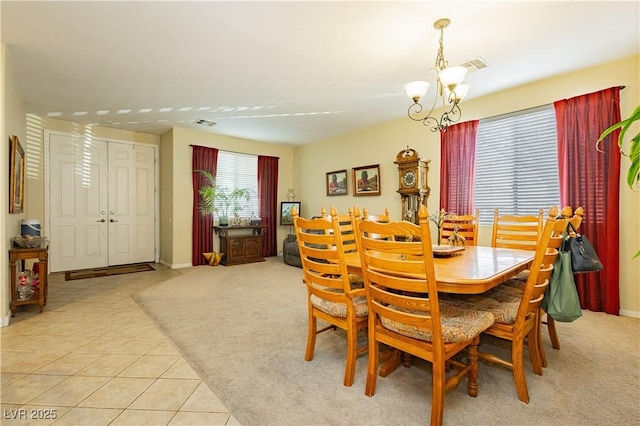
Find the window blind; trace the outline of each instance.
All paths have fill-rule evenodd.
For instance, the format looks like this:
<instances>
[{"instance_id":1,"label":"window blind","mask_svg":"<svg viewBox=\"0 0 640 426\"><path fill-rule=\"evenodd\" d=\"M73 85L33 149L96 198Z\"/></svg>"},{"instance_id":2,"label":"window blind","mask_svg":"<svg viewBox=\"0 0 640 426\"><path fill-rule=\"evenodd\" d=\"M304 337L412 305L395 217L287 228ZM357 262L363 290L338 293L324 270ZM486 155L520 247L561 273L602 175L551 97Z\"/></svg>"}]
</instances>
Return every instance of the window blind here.
<instances>
[{"instance_id":1,"label":"window blind","mask_svg":"<svg viewBox=\"0 0 640 426\"><path fill-rule=\"evenodd\" d=\"M474 208L480 209L480 224L491 224L493 220L493 212L497 207L501 214L523 215L536 214L541 207L546 213L550 207L560 203L556 134L555 112L552 105L482 120L479 124L476 147L476 167L474 197Z\"/></svg>"},{"instance_id":2,"label":"window blind","mask_svg":"<svg viewBox=\"0 0 640 426\"><path fill-rule=\"evenodd\" d=\"M220 151L218 155L216 177L216 182L220 187L226 188L230 191L237 188L247 188L252 190L253 194L248 203L243 199L239 200L238 216L245 217L251 217L253 214L258 215L259 209L257 171L257 156L253 155L224 151ZM221 203L217 201L215 206L222 207ZM233 213L231 210L228 215L233 218Z\"/></svg>"}]
</instances>

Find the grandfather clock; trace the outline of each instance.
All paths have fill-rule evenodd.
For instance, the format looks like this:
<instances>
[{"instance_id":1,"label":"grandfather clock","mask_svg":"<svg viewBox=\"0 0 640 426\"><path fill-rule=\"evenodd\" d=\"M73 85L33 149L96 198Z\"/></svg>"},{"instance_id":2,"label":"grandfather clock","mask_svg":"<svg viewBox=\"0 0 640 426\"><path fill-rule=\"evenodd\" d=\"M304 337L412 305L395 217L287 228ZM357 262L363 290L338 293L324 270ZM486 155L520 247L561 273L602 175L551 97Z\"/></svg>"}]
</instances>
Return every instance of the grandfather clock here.
<instances>
[{"instance_id":1,"label":"grandfather clock","mask_svg":"<svg viewBox=\"0 0 640 426\"><path fill-rule=\"evenodd\" d=\"M397 154L395 164L397 164L399 176L399 187L397 191L400 194L402 203L402 219L410 222L417 223L418 219L417 214L420 204L426 205L430 190L427 180L427 175L429 168L429 160L420 159L418 153L408 147Z\"/></svg>"}]
</instances>

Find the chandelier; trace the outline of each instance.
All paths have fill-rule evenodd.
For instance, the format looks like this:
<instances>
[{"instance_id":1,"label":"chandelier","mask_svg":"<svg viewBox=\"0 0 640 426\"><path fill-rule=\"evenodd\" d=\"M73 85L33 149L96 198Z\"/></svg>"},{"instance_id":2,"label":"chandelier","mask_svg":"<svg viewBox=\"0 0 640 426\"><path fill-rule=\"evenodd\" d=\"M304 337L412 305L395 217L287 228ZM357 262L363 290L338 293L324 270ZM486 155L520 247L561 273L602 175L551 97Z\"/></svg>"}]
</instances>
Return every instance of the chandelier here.
<instances>
[{"instance_id":1,"label":"chandelier","mask_svg":"<svg viewBox=\"0 0 640 426\"><path fill-rule=\"evenodd\" d=\"M421 116L423 109L420 99L426 94L430 83L426 81L415 81L408 83L405 87L406 94L415 102L408 108L408 116L415 121L420 121L433 132L439 131L444 132L452 124L458 121L461 117L460 100L465 97L469 89L469 85L462 84L468 69L460 65L449 67L444 55L443 40L444 29L452 22L446 18L435 21L434 27L440 31L439 47L434 67L427 70L427 74L435 72L436 82L436 94L430 110L426 116ZM440 98L445 112L438 118L432 115L437 103Z\"/></svg>"}]
</instances>

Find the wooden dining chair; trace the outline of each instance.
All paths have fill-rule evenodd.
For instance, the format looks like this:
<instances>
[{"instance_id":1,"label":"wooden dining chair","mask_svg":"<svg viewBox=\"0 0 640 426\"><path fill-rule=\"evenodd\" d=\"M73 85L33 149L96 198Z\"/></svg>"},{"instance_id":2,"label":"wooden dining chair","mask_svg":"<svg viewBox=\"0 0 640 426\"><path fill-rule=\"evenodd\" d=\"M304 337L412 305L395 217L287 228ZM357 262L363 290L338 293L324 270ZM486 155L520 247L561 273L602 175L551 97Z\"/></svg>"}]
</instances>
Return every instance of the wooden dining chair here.
<instances>
[{"instance_id":1,"label":"wooden dining chair","mask_svg":"<svg viewBox=\"0 0 640 426\"><path fill-rule=\"evenodd\" d=\"M501 247L506 248L535 251L541 234L544 214L543 209L539 209L538 215L499 215L499 209L495 209L494 214L491 245L497 248Z\"/></svg>"},{"instance_id":2,"label":"wooden dining chair","mask_svg":"<svg viewBox=\"0 0 640 426\"><path fill-rule=\"evenodd\" d=\"M559 214L559 217L569 219L570 223L578 230L582 221L584 211L583 207L576 208L575 213L571 206L564 206ZM560 344L559 339L553 318L541 312L540 318L541 326L546 324L552 346L553 349L560 350ZM522 290L524 287L530 270L525 270L516 275L514 278L506 281L505 285ZM547 362L546 355L540 332L542 328L540 325L539 330L538 338L540 342L540 354L543 367L547 367Z\"/></svg>"},{"instance_id":3,"label":"wooden dining chair","mask_svg":"<svg viewBox=\"0 0 640 426\"><path fill-rule=\"evenodd\" d=\"M464 238L463 243L464 245L473 246L477 246L478 235L479 213L479 209L475 209L474 214L470 215L450 215L445 218L442 224L441 231L441 240L437 244L444 245L450 244L449 238L454 236L454 233Z\"/></svg>"},{"instance_id":4,"label":"wooden dining chair","mask_svg":"<svg viewBox=\"0 0 640 426\"><path fill-rule=\"evenodd\" d=\"M368 220L374 222L384 223L388 223L391 221L390 216L389 209L385 207L384 213L376 215L369 214L368 210L365 208L363 208L362 220ZM385 239L391 239L394 237L387 235L371 235L372 238ZM358 220L357 216L355 220Z\"/></svg>"},{"instance_id":5,"label":"wooden dining chair","mask_svg":"<svg viewBox=\"0 0 640 426\"><path fill-rule=\"evenodd\" d=\"M512 370L518 397L522 401L528 403L529 399L524 368L524 347L526 342L534 373L542 375L542 366L539 337L540 306L546 290L564 234L569 219L557 218L559 210L555 207L550 209L548 218L546 219L526 284L520 293L516 293L512 287L501 285L480 295L456 295L454 299L461 302L458 306L465 308L474 308L494 314L495 323L483 333L485 333L511 342L511 359L506 360L492 353L479 350L479 358L507 367Z\"/></svg>"},{"instance_id":6,"label":"wooden dining chair","mask_svg":"<svg viewBox=\"0 0 640 426\"><path fill-rule=\"evenodd\" d=\"M363 208L363 212L362 217L363 220L369 220L375 222L385 223L389 223L391 221L390 217L390 213L388 208L385 208L384 212L383 214L373 215L368 212L367 208Z\"/></svg>"},{"instance_id":7,"label":"wooden dining chair","mask_svg":"<svg viewBox=\"0 0 640 426\"><path fill-rule=\"evenodd\" d=\"M475 397L478 392L477 377L478 373L477 348L480 333L492 325L494 316L485 312L457 307L451 303L439 300L436 283L427 209L423 204L418 213L419 225L405 221L382 223L365 220L358 222L356 232L370 314L368 330L369 346L369 358L365 394L372 397L375 393L380 359L380 343L431 362L433 366L431 416L431 425L440 425L443 421L445 392L453 388L466 376L468 380L468 394ZM403 237L398 239L378 239L371 235L392 235ZM466 350L467 355L464 363L453 357Z\"/></svg>"},{"instance_id":8,"label":"wooden dining chair","mask_svg":"<svg viewBox=\"0 0 640 426\"><path fill-rule=\"evenodd\" d=\"M349 253L357 251L357 249L354 232L354 209L349 207L348 214L337 214L337 219L339 226L339 235L341 236L344 252ZM326 208L321 208L321 217L328 221L332 221L332 216L327 214ZM329 232L334 232L330 230Z\"/></svg>"},{"instance_id":9,"label":"wooden dining chair","mask_svg":"<svg viewBox=\"0 0 640 426\"><path fill-rule=\"evenodd\" d=\"M344 386L353 385L357 355L367 350L367 346L357 347L358 332L367 328L368 310L363 287L357 288L351 284L344 257L345 253L340 232L340 226L336 209L332 206L330 210L330 221L323 217L315 219L306 219L299 217L297 210L292 211L293 219L308 297L308 332L305 356L306 362L313 359L317 334L338 327L346 331L347 339L347 357L344 378ZM331 325L318 330L318 319L325 321Z\"/></svg>"}]
</instances>

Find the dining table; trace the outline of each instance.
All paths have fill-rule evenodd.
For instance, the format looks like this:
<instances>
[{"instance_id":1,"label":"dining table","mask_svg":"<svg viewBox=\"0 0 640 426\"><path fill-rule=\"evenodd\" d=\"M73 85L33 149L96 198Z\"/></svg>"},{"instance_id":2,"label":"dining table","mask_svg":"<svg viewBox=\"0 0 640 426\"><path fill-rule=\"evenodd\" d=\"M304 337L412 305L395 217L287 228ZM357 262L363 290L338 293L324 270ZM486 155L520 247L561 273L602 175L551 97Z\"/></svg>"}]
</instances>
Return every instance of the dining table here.
<instances>
[{"instance_id":1,"label":"dining table","mask_svg":"<svg viewBox=\"0 0 640 426\"><path fill-rule=\"evenodd\" d=\"M466 294L479 294L487 291L511 278L519 272L528 268L533 260L535 252L533 251L481 246L465 246L456 251L445 249L449 246L434 246L434 267L438 291L443 293ZM362 275L361 261L359 252L345 253L345 260L349 273Z\"/></svg>"},{"instance_id":2,"label":"dining table","mask_svg":"<svg viewBox=\"0 0 640 426\"><path fill-rule=\"evenodd\" d=\"M452 250L450 246L433 246L434 260L434 267L438 291L443 293L458 294L480 294L506 281L525 269L529 268L536 252L532 251L482 246L467 246ZM402 363L408 368L411 363L411 356L407 353L396 349L383 355L384 361L379 370L379 376L384 377L391 373ZM359 252L345 253L345 257L348 272L362 276L361 258Z\"/></svg>"}]
</instances>

